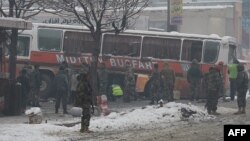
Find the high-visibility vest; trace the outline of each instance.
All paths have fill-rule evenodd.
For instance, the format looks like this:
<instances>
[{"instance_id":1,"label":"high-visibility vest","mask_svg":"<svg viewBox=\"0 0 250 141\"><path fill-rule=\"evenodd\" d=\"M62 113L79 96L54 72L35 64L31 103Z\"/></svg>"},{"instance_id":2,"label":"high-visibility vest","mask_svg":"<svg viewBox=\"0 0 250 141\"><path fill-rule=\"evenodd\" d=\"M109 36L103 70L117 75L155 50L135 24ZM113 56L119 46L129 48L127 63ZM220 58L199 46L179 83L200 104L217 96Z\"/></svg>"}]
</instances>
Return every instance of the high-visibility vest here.
<instances>
[{"instance_id":1,"label":"high-visibility vest","mask_svg":"<svg viewBox=\"0 0 250 141\"><path fill-rule=\"evenodd\" d=\"M123 94L123 92L120 86L118 85L112 85L112 91L114 96L122 96Z\"/></svg>"},{"instance_id":2,"label":"high-visibility vest","mask_svg":"<svg viewBox=\"0 0 250 141\"><path fill-rule=\"evenodd\" d=\"M229 71L229 78L231 78L236 79L237 77L237 72L238 74L237 68L237 64L230 64L228 65L229 69L228 67Z\"/></svg>"}]
</instances>

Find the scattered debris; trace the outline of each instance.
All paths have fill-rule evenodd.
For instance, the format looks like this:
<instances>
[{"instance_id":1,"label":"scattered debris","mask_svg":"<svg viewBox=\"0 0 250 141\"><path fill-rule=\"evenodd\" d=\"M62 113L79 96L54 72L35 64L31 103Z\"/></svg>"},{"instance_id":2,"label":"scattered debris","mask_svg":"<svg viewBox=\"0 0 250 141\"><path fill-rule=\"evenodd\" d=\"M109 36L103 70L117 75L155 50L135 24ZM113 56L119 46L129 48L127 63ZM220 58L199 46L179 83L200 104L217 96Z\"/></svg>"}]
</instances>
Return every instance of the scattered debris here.
<instances>
[{"instance_id":1,"label":"scattered debris","mask_svg":"<svg viewBox=\"0 0 250 141\"><path fill-rule=\"evenodd\" d=\"M183 118L188 118L192 115L197 113L197 112L190 109L189 109L182 107L181 109L181 113Z\"/></svg>"}]
</instances>

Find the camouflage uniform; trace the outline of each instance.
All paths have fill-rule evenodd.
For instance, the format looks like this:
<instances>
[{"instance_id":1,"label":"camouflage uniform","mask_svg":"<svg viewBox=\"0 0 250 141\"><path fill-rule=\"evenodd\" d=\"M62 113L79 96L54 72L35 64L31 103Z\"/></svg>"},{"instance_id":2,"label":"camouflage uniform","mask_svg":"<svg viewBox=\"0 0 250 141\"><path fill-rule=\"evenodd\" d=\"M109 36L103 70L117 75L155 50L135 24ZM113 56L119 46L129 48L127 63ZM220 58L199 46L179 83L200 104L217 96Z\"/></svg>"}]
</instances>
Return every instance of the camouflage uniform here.
<instances>
[{"instance_id":1,"label":"camouflage uniform","mask_svg":"<svg viewBox=\"0 0 250 141\"><path fill-rule=\"evenodd\" d=\"M80 74L80 81L78 85L77 86L77 90L76 101L75 106L83 108L82 109L81 127L81 128L80 132L84 132L88 131L89 124L91 116L91 112L90 110L92 103L92 89L88 80L88 75L86 74Z\"/></svg>"},{"instance_id":2,"label":"camouflage uniform","mask_svg":"<svg viewBox=\"0 0 250 141\"><path fill-rule=\"evenodd\" d=\"M207 101L206 105L208 113L211 114L219 114L217 113L216 113L218 101L220 88L222 84L222 80L220 76L219 75L218 71L214 67L210 67L209 71L206 75L205 73L205 79L204 77L206 91L207 97Z\"/></svg>"},{"instance_id":3,"label":"camouflage uniform","mask_svg":"<svg viewBox=\"0 0 250 141\"><path fill-rule=\"evenodd\" d=\"M246 95L248 88L248 75L246 71L244 71L244 66L241 64L240 63L237 67L238 71L236 82L237 82L237 91L238 95L237 100L239 111L235 114L245 113L246 101Z\"/></svg>"},{"instance_id":4,"label":"camouflage uniform","mask_svg":"<svg viewBox=\"0 0 250 141\"><path fill-rule=\"evenodd\" d=\"M173 70L169 68L169 65L167 64L165 64L165 66L163 70L161 71L161 75L163 82L164 88L163 86L164 93L163 98L167 99L169 101L173 101L174 99L174 95L173 93L175 81L175 74Z\"/></svg>"},{"instance_id":5,"label":"camouflage uniform","mask_svg":"<svg viewBox=\"0 0 250 141\"><path fill-rule=\"evenodd\" d=\"M133 96L135 101L137 98L135 92L135 81L134 72L132 67L128 67L128 70L126 71L125 78L125 83L124 81L125 86L123 98L124 102L130 102L130 97Z\"/></svg>"},{"instance_id":6,"label":"camouflage uniform","mask_svg":"<svg viewBox=\"0 0 250 141\"><path fill-rule=\"evenodd\" d=\"M155 67L154 73L153 71L152 76L149 81L150 83L151 99L151 100L150 104L154 104L154 101L158 102L162 97L161 98L162 87L163 89L163 84L160 72L158 70L158 64L155 64L154 68Z\"/></svg>"},{"instance_id":7,"label":"camouflage uniform","mask_svg":"<svg viewBox=\"0 0 250 141\"><path fill-rule=\"evenodd\" d=\"M192 97L191 95L191 100L195 100L194 99L198 100L199 96L198 95L198 91L200 86L199 86L201 82L202 77L202 73L199 67L197 60L193 60L190 68L187 73L187 81L189 82L191 89Z\"/></svg>"},{"instance_id":8,"label":"camouflage uniform","mask_svg":"<svg viewBox=\"0 0 250 141\"><path fill-rule=\"evenodd\" d=\"M39 94L41 83L41 76L39 70L39 66L35 66L34 70L31 72L30 77L30 93L31 101L31 105L34 106L40 107L39 100Z\"/></svg>"},{"instance_id":9,"label":"camouflage uniform","mask_svg":"<svg viewBox=\"0 0 250 141\"><path fill-rule=\"evenodd\" d=\"M216 66L216 70L218 71L221 81L222 79L222 84L219 91L219 97L221 97L222 95L224 102L226 100L225 97L225 92L224 83L223 68L223 64L220 64L220 63Z\"/></svg>"}]
</instances>

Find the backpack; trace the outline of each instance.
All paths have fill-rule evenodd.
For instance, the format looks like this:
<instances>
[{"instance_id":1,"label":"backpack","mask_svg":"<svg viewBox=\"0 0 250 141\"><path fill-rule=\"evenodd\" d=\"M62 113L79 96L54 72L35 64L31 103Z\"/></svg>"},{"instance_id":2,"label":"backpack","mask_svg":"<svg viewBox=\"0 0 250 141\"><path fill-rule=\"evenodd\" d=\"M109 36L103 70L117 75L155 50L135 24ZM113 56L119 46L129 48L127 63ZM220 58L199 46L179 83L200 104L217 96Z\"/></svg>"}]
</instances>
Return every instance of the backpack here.
<instances>
[{"instance_id":1,"label":"backpack","mask_svg":"<svg viewBox=\"0 0 250 141\"><path fill-rule=\"evenodd\" d=\"M243 74L242 86L248 88L249 79L248 76L247 72L244 71L242 74Z\"/></svg>"}]
</instances>

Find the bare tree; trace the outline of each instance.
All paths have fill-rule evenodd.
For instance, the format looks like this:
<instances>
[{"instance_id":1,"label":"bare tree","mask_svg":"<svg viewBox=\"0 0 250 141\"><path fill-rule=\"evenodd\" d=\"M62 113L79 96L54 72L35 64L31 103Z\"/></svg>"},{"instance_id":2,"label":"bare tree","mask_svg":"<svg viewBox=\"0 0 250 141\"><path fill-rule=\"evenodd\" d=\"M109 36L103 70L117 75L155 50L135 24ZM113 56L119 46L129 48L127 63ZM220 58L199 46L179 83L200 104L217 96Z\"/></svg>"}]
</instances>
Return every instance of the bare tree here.
<instances>
[{"instance_id":1,"label":"bare tree","mask_svg":"<svg viewBox=\"0 0 250 141\"><path fill-rule=\"evenodd\" d=\"M140 13L148 4L148 0L46 0L47 8L54 9L57 14L64 17L72 17L77 19L85 26L89 29L92 36L95 42L95 47L94 51L92 55L92 60L91 67L92 85L94 90L94 94L97 94L97 69L98 59L100 51L101 41L101 37L104 32L114 32L117 34L124 30L128 24L128 20L134 17Z\"/></svg>"},{"instance_id":2,"label":"bare tree","mask_svg":"<svg viewBox=\"0 0 250 141\"><path fill-rule=\"evenodd\" d=\"M44 2L42 1L44 0L1 0L0 3L0 13L1 17L9 17L25 19L26 20L40 13L44 8L42 8L40 3ZM16 63L17 45L18 33L18 29L11 29L9 36L11 42L9 46L9 69L10 77L9 75L10 80L15 80L16 74Z\"/></svg>"},{"instance_id":3,"label":"bare tree","mask_svg":"<svg viewBox=\"0 0 250 141\"><path fill-rule=\"evenodd\" d=\"M25 19L26 20L33 16L37 15L38 14L44 9L39 7L39 2L40 2L44 1L42 0L0 0L0 16L3 17L8 17ZM9 75L10 84L9 89L8 98L5 98L5 102L7 106L5 108L5 113L13 115L14 114L19 114L16 109L12 108L16 106L9 106L18 103L14 103L16 97L15 96L16 92L15 91L16 87L15 83L16 73L16 64L17 46L18 34L18 30L17 28L13 28L6 34L10 40L10 45L8 45L9 53L9 71L10 77ZM35 4L37 3L38 5Z\"/></svg>"}]
</instances>

